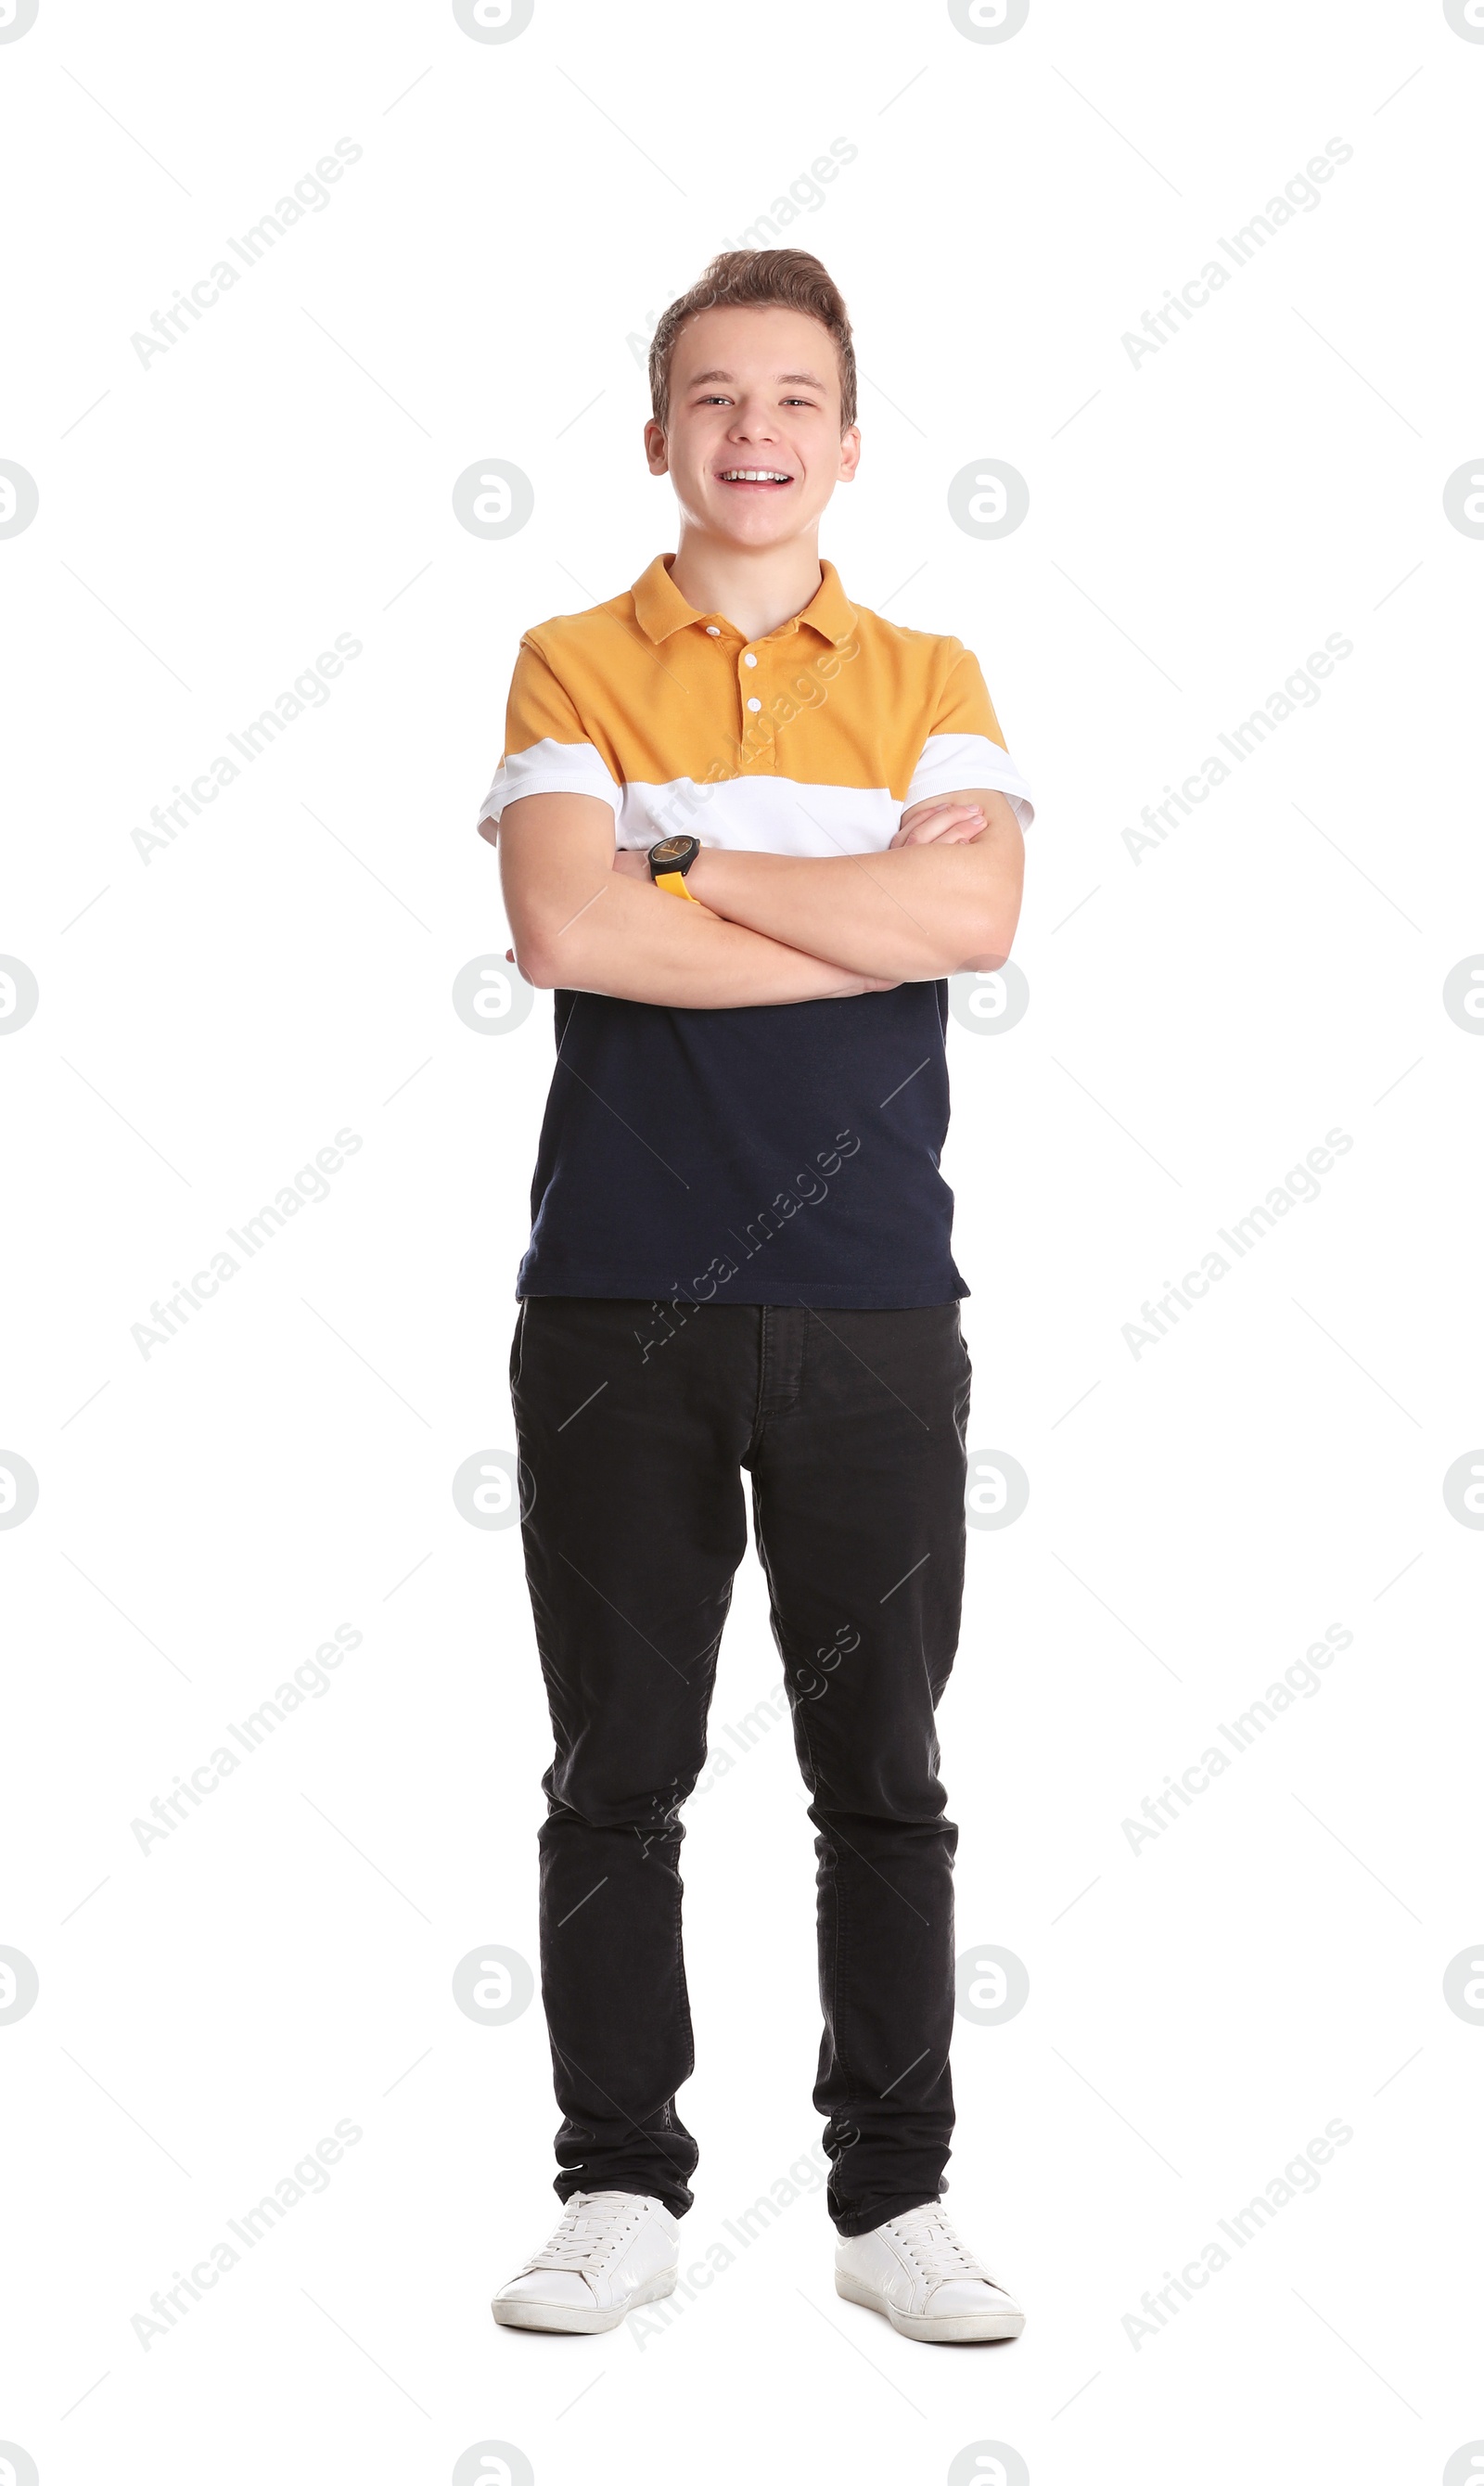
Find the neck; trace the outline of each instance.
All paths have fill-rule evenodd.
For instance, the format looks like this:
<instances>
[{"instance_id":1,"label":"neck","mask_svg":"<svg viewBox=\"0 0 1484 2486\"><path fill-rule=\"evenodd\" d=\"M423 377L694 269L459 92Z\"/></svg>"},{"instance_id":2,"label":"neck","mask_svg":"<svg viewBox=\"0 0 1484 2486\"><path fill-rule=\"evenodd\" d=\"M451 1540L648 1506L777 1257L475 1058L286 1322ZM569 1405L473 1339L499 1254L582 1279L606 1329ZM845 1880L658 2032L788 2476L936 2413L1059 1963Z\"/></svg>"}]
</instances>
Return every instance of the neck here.
<instances>
[{"instance_id":1,"label":"neck","mask_svg":"<svg viewBox=\"0 0 1484 2486\"><path fill-rule=\"evenodd\" d=\"M682 518L678 548L670 566L673 583L696 611L721 613L750 639L759 638L801 612L811 601L823 582L817 544L817 527L784 543L759 548L745 548L695 528Z\"/></svg>"}]
</instances>

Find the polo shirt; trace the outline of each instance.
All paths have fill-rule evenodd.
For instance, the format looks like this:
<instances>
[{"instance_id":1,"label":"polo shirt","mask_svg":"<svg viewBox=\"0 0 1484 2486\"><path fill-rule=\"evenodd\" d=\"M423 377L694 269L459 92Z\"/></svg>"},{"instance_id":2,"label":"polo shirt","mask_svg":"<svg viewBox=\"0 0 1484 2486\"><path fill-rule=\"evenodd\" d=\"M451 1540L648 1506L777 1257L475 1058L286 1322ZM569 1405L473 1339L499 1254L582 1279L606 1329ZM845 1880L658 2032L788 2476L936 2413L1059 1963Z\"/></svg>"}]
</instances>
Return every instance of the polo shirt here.
<instances>
[{"instance_id":1,"label":"polo shirt","mask_svg":"<svg viewBox=\"0 0 1484 2486\"><path fill-rule=\"evenodd\" d=\"M676 1008L562 989L555 993L556 1060L532 1188L532 1235L517 1277L516 1294L893 1309L946 1303L969 1292L950 1256L952 1195L938 1170L948 1122L946 980L856 996L754 1008ZM661 554L625 594L525 632L510 683L504 753L479 817L498 822L507 803L536 792L587 793L612 806L618 846L642 847L682 831L721 847L811 857L884 850L912 804L977 787L1003 790L1025 828L1034 816L1031 790L1010 758L976 657L958 639L907 629L848 599L831 562L802 613L750 640L721 612L698 613L677 590Z\"/></svg>"}]
</instances>

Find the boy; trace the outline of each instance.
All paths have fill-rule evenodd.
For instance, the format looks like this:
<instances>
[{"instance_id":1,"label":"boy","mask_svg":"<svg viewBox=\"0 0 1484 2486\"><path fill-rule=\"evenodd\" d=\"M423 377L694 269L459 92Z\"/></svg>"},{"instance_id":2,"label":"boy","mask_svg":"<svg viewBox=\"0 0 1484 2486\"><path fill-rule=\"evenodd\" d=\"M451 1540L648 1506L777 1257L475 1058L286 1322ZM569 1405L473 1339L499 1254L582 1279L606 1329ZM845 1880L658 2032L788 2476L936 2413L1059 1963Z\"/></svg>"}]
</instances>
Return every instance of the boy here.
<instances>
[{"instance_id":1,"label":"boy","mask_svg":"<svg viewBox=\"0 0 1484 2486\"><path fill-rule=\"evenodd\" d=\"M744 1467L816 1839L823 2041L813 2103L825 2116L838 2291L924 2341L1015 2337L1024 2314L957 2239L938 2204L951 2129L952 1857L933 1717L956 1648L964 1553L965 1436L970 1377L939 1158L948 1122L944 979L1003 964L1018 916L1029 803L972 653L853 606L816 543L821 511L860 459L853 348L843 301L817 260L797 250L728 251L661 318L651 347L647 464L676 491L680 542L618 597L525 634L510 689L506 750L479 824L498 844L514 957L531 983L555 989L557 1060L538 1153L510 1372L524 1481L526 1567L557 1744L539 1843L542 1985L560 2109L557 2234L493 2302L499 2322L551 2331L600 2332L675 2285L678 2228L698 2153L674 2102L694 2064L680 1938L679 1811L701 1767L718 1644L745 1538Z\"/></svg>"}]
</instances>

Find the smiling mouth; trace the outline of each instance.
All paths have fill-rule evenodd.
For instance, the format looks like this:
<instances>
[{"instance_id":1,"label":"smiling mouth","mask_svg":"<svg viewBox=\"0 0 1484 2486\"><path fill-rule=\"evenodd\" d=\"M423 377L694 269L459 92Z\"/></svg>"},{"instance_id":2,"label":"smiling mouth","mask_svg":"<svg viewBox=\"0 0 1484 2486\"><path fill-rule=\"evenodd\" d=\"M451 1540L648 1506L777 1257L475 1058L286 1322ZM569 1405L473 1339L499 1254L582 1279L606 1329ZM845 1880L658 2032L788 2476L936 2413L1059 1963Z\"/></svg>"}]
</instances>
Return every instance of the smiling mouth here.
<instances>
[{"instance_id":1,"label":"smiling mouth","mask_svg":"<svg viewBox=\"0 0 1484 2486\"><path fill-rule=\"evenodd\" d=\"M726 484L743 487L779 488L790 484L793 478L781 470L767 469L719 469L718 480Z\"/></svg>"}]
</instances>

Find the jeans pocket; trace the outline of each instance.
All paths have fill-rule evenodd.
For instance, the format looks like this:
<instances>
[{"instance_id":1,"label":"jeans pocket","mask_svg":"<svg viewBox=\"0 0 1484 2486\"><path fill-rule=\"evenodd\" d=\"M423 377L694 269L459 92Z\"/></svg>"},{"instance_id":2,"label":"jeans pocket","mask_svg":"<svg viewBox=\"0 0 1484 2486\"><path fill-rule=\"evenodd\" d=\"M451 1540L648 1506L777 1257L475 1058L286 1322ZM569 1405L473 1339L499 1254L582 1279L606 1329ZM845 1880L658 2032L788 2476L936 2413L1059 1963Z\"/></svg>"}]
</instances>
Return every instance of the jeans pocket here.
<instances>
[{"instance_id":1,"label":"jeans pocket","mask_svg":"<svg viewBox=\"0 0 1484 2486\"><path fill-rule=\"evenodd\" d=\"M524 1299L520 1305L511 1343L509 1362L509 1385L512 1396L516 1394L519 1385L524 1345L528 1302Z\"/></svg>"},{"instance_id":2,"label":"jeans pocket","mask_svg":"<svg viewBox=\"0 0 1484 2486\"><path fill-rule=\"evenodd\" d=\"M959 1368L954 1390L954 1424L967 1456L968 1428L972 1404L973 1367L960 1323L957 1327Z\"/></svg>"},{"instance_id":3,"label":"jeans pocket","mask_svg":"<svg viewBox=\"0 0 1484 2486\"><path fill-rule=\"evenodd\" d=\"M961 1314L955 1313L959 1348L961 1353L963 1377L966 1383L972 1380L973 1367L967 1343L963 1335Z\"/></svg>"}]
</instances>

